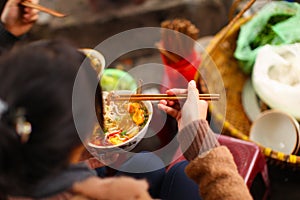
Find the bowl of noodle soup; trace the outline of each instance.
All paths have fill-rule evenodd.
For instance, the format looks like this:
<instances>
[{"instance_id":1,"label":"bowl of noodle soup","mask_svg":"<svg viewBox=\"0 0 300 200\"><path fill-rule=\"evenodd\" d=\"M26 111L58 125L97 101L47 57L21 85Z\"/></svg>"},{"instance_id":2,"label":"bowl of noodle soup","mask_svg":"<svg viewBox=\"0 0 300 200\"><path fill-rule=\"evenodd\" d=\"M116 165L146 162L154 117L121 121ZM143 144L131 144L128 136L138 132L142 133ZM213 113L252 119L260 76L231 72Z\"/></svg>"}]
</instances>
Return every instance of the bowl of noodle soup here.
<instances>
[{"instance_id":1,"label":"bowl of noodle soup","mask_svg":"<svg viewBox=\"0 0 300 200\"><path fill-rule=\"evenodd\" d=\"M145 135L148 129L150 122L152 118L153 110L152 103L149 101L112 101L108 100L109 92L103 91L103 100L104 127L103 129L97 124L94 129L93 133L88 143L88 146L92 154L96 154L97 157L101 154L109 152L120 152L129 151L133 149L141 140ZM133 94L133 91L125 90L120 90L112 92L115 94Z\"/></svg>"}]
</instances>

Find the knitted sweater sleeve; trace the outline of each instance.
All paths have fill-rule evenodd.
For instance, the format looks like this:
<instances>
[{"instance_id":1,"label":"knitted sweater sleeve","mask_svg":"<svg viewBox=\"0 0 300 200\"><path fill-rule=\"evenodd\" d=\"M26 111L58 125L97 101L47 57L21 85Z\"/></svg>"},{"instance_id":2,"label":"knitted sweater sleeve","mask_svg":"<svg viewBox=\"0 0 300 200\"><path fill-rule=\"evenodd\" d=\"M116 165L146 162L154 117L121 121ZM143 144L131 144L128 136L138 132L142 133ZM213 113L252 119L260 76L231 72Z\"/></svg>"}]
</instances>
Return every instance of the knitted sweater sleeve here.
<instances>
[{"instance_id":1,"label":"knitted sweater sleeve","mask_svg":"<svg viewBox=\"0 0 300 200\"><path fill-rule=\"evenodd\" d=\"M188 126L185 127L178 133L177 138L179 142L180 146L185 158L190 161L197 157L199 155L215 147L220 146L220 145L215 135L209 127L208 122L205 120L198 120L200 121L195 121L191 122Z\"/></svg>"},{"instance_id":2,"label":"knitted sweater sleeve","mask_svg":"<svg viewBox=\"0 0 300 200\"><path fill-rule=\"evenodd\" d=\"M243 179L239 174L231 154L227 147L223 146L219 146L210 151L205 155L201 156L201 155L189 163L189 164L186 168L186 172L188 176L196 182L199 186L201 195L203 199L208 200L222 199L223 200L251 200L252 197Z\"/></svg>"},{"instance_id":3,"label":"knitted sweater sleeve","mask_svg":"<svg viewBox=\"0 0 300 200\"><path fill-rule=\"evenodd\" d=\"M201 120L199 121L195 121L180 131L177 137L185 157L190 162L186 169L186 174L199 185L201 197L206 200L220 199L225 200L238 200L242 199L244 200L253 199L243 179L239 174L232 155L228 149L228 148L219 144L216 136L210 128L206 120Z\"/></svg>"}]
</instances>

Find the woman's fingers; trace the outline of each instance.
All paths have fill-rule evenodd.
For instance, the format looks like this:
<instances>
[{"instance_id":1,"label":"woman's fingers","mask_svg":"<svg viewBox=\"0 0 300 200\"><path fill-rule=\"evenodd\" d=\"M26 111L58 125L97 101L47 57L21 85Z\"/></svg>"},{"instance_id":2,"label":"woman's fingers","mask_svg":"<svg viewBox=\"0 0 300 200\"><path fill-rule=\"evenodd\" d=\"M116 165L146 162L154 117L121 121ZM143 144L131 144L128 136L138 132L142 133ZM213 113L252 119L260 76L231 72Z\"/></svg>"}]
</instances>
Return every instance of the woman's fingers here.
<instances>
[{"instance_id":1,"label":"woman's fingers","mask_svg":"<svg viewBox=\"0 0 300 200\"><path fill-rule=\"evenodd\" d=\"M37 21L38 19L38 15L36 15L24 14L22 20L23 23L33 23Z\"/></svg>"},{"instance_id":2,"label":"woman's fingers","mask_svg":"<svg viewBox=\"0 0 300 200\"><path fill-rule=\"evenodd\" d=\"M158 104L158 108L163 111L165 112L174 118L178 118L180 114L180 112L174 108L168 106L163 104Z\"/></svg>"},{"instance_id":3,"label":"woman's fingers","mask_svg":"<svg viewBox=\"0 0 300 200\"><path fill-rule=\"evenodd\" d=\"M176 108L174 106L179 103L176 101L164 100L160 100L159 104L162 104L168 106Z\"/></svg>"},{"instance_id":4,"label":"woman's fingers","mask_svg":"<svg viewBox=\"0 0 300 200\"><path fill-rule=\"evenodd\" d=\"M28 23L34 22L38 19L38 15L39 11L37 9L27 8L29 7L24 7L22 18L23 22Z\"/></svg>"},{"instance_id":5,"label":"woman's fingers","mask_svg":"<svg viewBox=\"0 0 300 200\"><path fill-rule=\"evenodd\" d=\"M27 7L24 7L24 11L23 9L24 14L26 14L30 16L33 16L38 15L39 11L39 10Z\"/></svg>"},{"instance_id":6,"label":"woman's fingers","mask_svg":"<svg viewBox=\"0 0 300 200\"><path fill-rule=\"evenodd\" d=\"M199 92L196 86L196 84L194 80L193 80L189 82L188 87L188 99L190 99L191 101L191 98L194 102L198 102L197 101L199 98Z\"/></svg>"},{"instance_id":7,"label":"woman's fingers","mask_svg":"<svg viewBox=\"0 0 300 200\"><path fill-rule=\"evenodd\" d=\"M208 102L203 100L199 100L198 107L198 109L200 113L200 118L202 119L206 119L207 115L208 106Z\"/></svg>"},{"instance_id":8,"label":"woman's fingers","mask_svg":"<svg viewBox=\"0 0 300 200\"><path fill-rule=\"evenodd\" d=\"M174 89L170 89L165 92L169 95L183 94L187 94L187 89L183 89L175 88Z\"/></svg>"},{"instance_id":9,"label":"woman's fingers","mask_svg":"<svg viewBox=\"0 0 300 200\"><path fill-rule=\"evenodd\" d=\"M94 169L105 166L104 164L100 162L97 158L89 158L87 161L88 166L92 169Z\"/></svg>"},{"instance_id":10,"label":"woman's fingers","mask_svg":"<svg viewBox=\"0 0 300 200\"><path fill-rule=\"evenodd\" d=\"M168 104L167 100L160 100L159 104L166 105Z\"/></svg>"}]
</instances>

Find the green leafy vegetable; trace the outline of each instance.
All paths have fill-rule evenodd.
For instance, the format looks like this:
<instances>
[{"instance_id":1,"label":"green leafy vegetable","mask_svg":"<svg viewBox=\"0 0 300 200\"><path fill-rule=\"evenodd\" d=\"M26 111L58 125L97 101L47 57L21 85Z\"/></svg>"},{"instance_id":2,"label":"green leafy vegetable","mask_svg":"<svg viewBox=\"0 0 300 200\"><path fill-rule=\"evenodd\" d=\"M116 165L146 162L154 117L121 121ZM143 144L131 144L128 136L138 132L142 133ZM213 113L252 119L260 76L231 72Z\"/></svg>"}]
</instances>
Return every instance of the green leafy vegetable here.
<instances>
[{"instance_id":1,"label":"green leafy vegetable","mask_svg":"<svg viewBox=\"0 0 300 200\"><path fill-rule=\"evenodd\" d=\"M268 44L272 44L277 45L277 41L275 40L276 34L273 30L272 27L273 26L276 24L286 20L291 17L293 16L291 15L286 15L282 14L284 15L275 15L271 17L270 18L267 23L261 31L254 39L250 44L250 46L252 50L264 45Z\"/></svg>"}]
</instances>

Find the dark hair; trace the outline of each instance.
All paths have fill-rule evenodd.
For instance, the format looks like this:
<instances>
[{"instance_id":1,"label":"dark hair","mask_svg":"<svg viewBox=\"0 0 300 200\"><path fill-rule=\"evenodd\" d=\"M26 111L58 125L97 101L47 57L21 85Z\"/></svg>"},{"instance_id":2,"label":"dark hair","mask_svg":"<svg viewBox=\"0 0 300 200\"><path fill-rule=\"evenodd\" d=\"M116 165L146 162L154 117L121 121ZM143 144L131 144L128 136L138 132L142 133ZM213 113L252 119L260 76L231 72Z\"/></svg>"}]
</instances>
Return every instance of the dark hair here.
<instances>
[{"instance_id":1,"label":"dark hair","mask_svg":"<svg viewBox=\"0 0 300 200\"><path fill-rule=\"evenodd\" d=\"M78 70L84 59L84 55L71 45L63 41L57 41L42 41L16 48L6 54L3 55L0 61L0 99L4 101L8 106L7 112L3 114L0 120L0 192L12 195L24 195L29 196L37 183L48 176L51 176L69 165L68 164L71 151L82 144L81 140L77 133L73 119L72 110L72 93L74 81ZM32 131L30 135L29 140L25 143L20 142L20 138L16 132L14 121L16 111L20 108L25 109L25 118L32 124Z\"/></svg>"},{"instance_id":2,"label":"dark hair","mask_svg":"<svg viewBox=\"0 0 300 200\"><path fill-rule=\"evenodd\" d=\"M1 0L0 5L0 13L2 14L4 7L7 2L7 0Z\"/></svg>"}]
</instances>

